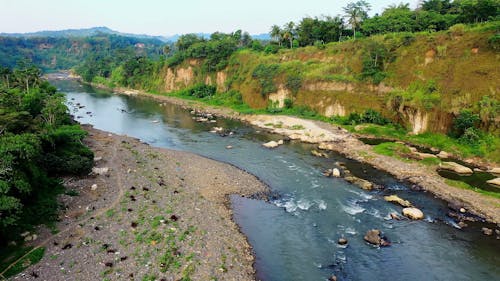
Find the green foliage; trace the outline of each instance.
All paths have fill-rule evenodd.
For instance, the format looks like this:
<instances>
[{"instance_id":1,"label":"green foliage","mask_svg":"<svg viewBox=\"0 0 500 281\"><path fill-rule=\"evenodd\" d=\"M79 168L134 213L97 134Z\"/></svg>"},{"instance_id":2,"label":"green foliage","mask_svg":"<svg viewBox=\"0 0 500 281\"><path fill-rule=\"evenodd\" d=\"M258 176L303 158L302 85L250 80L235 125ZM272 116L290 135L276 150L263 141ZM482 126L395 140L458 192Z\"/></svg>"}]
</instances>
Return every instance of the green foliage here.
<instances>
[{"instance_id":1,"label":"green foliage","mask_svg":"<svg viewBox=\"0 0 500 281\"><path fill-rule=\"evenodd\" d=\"M488 44L492 49L496 50L500 50L500 33L497 33L493 35L488 39Z\"/></svg>"},{"instance_id":2,"label":"green foliage","mask_svg":"<svg viewBox=\"0 0 500 281\"><path fill-rule=\"evenodd\" d=\"M363 79L371 78L372 82L378 85L387 75L384 70L385 63L389 61L392 57L390 52L384 44L377 42L373 40L368 40L370 41L366 41L366 45L364 51L362 63L363 67L361 77Z\"/></svg>"},{"instance_id":3,"label":"green foliage","mask_svg":"<svg viewBox=\"0 0 500 281\"><path fill-rule=\"evenodd\" d=\"M381 113L376 111L372 109L368 109L363 113L360 114L355 112L350 113L347 117L343 117L337 116L333 117L331 120L339 124L348 125L354 125L366 123L381 125L385 125L391 123L387 118L383 117Z\"/></svg>"},{"instance_id":4,"label":"green foliage","mask_svg":"<svg viewBox=\"0 0 500 281\"><path fill-rule=\"evenodd\" d=\"M453 128L452 135L458 138L464 135L467 129L478 127L477 126L480 119L478 114L474 114L471 110L462 110L459 114L454 120L453 124Z\"/></svg>"},{"instance_id":5,"label":"green foliage","mask_svg":"<svg viewBox=\"0 0 500 281\"><path fill-rule=\"evenodd\" d=\"M23 271L28 267L39 262L43 257L45 252L45 247L41 247L34 250L24 258L20 260L12 267L4 273L4 277L8 278L9 277L13 276Z\"/></svg>"},{"instance_id":6,"label":"green foliage","mask_svg":"<svg viewBox=\"0 0 500 281\"><path fill-rule=\"evenodd\" d=\"M278 45L271 44L267 45L264 49L264 53L269 54L275 54L279 51L280 47Z\"/></svg>"},{"instance_id":7,"label":"green foliage","mask_svg":"<svg viewBox=\"0 0 500 281\"><path fill-rule=\"evenodd\" d=\"M40 80L40 71L32 71L31 67L14 70L9 78L0 82L0 237L0 241L5 242L11 239L17 239L20 231L41 223L47 223L56 218L56 212L58 205L56 199L57 194L63 191L59 181L54 176L61 173L79 174L88 172L93 164L93 153L80 142L86 134L79 126L70 125L71 120L62 95L56 93L55 88ZM25 83L16 83L20 81Z\"/></svg>"},{"instance_id":8,"label":"green foliage","mask_svg":"<svg viewBox=\"0 0 500 281\"><path fill-rule=\"evenodd\" d=\"M373 148L374 151L379 154L384 155L395 157L405 157L403 156L410 153L410 152L409 148L405 145L400 143L390 142L386 142L375 146Z\"/></svg>"},{"instance_id":9,"label":"green foliage","mask_svg":"<svg viewBox=\"0 0 500 281\"><path fill-rule=\"evenodd\" d=\"M415 82L410 85L406 90L397 90L392 92L388 97L389 104L390 104L392 109L396 110L400 115L405 107L409 107L413 108L420 109L427 111L432 109L440 103L441 99L441 95L437 87L435 82L431 80L426 83L419 82Z\"/></svg>"},{"instance_id":10,"label":"green foliage","mask_svg":"<svg viewBox=\"0 0 500 281\"><path fill-rule=\"evenodd\" d=\"M293 73L287 75L286 80L285 86L289 89L290 89L293 94L297 94L302 85L302 77L298 71L294 71Z\"/></svg>"},{"instance_id":11,"label":"green foliage","mask_svg":"<svg viewBox=\"0 0 500 281\"><path fill-rule=\"evenodd\" d=\"M291 109L293 106L293 100L289 98L286 98L284 101L284 108L287 109Z\"/></svg>"},{"instance_id":12,"label":"green foliage","mask_svg":"<svg viewBox=\"0 0 500 281\"><path fill-rule=\"evenodd\" d=\"M187 95L198 98L202 98L209 97L213 96L216 92L216 87L211 85L207 85L202 83L198 84L197 84L190 88L186 90Z\"/></svg>"},{"instance_id":13,"label":"green foliage","mask_svg":"<svg viewBox=\"0 0 500 281\"><path fill-rule=\"evenodd\" d=\"M261 95L264 96L270 93L277 91L277 88L274 81L275 78L278 74L279 68L279 64L260 64L253 70L252 77L257 80L260 86L261 90Z\"/></svg>"}]
</instances>

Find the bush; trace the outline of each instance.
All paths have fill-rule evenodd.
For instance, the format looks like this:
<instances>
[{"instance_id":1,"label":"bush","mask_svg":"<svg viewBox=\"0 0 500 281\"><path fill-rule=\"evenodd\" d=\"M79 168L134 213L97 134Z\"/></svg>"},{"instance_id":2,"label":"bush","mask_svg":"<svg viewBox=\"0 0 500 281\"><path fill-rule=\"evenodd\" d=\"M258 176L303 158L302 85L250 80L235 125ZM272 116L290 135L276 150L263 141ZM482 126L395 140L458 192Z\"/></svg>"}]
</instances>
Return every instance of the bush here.
<instances>
[{"instance_id":1,"label":"bush","mask_svg":"<svg viewBox=\"0 0 500 281\"><path fill-rule=\"evenodd\" d=\"M278 45L271 44L267 45L264 49L264 52L267 54L275 54L279 51L280 47Z\"/></svg>"},{"instance_id":2,"label":"bush","mask_svg":"<svg viewBox=\"0 0 500 281\"><path fill-rule=\"evenodd\" d=\"M459 139L460 142L464 144L475 146L479 145L479 142L481 138L481 131L473 127L466 128L463 134Z\"/></svg>"},{"instance_id":3,"label":"bush","mask_svg":"<svg viewBox=\"0 0 500 281\"><path fill-rule=\"evenodd\" d=\"M284 108L289 109L293 107L293 100L289 98L286 98L284 101Z\"/></svg>"},{"instance_id":4,"label":"bush","mask_svg":"<svg viewBox=\"0 0 500 281\"><path fill-rule=\"evenodd\" d=\"M212 96L216 93L216 87L212 85L208 85L201 83L199 83L187 90L187 94L194 97L199 98L211 97Z\"/></svg>"},{"instance_id":5,"label":"bush","mask_svg":"<svg viewBox=\"0 0 500 281\"><path fill-rule=\"evenodd\" d=\"M467 27L463 24L455 24L449 28L449 32L450 31L452 35L457 36L462 36L465 32L465 27Z\"/></svg>"},{"instance_id":6,"label":"bush","mask_svg":"<svg viewBox=\"0 0 500 281\"><path fill-rule=\"evenodd\" d=\"M495 50L499 50L500 48L500 33L498 33L492 36L488 39L488 44L491 48Z\"/></svg>"},{"instance_id":7,"label":"bush","mask_svg":"<svg viewBox=\"0 0 500 281\"><path fill-rule=\"evenodd\" d=\"M472 111L468 110L462 110L456 118L454 119L453 126L452 136L456 137L454 138L459 138L463 136L467 130L472 128L476 128L480 120L479 115L477 114L472 113ZM466 139L473 138L473 136L475 132L469 130L468 134L470 135L466 137Z\"/></svg>"},{"instance_id":8,"label":"bush","mask_svg":"<svg viewBox=\"0 0 500 281\"><path fill-rule=\"evenodd\" d=\"M270 93L277 91L277 88L274 82L274 78L277 76L279 68L279 64L259 64L254 70L252 76L253 78L258 80L261 88L261 95L264 96Z\"/></svg>"}]
</instances>

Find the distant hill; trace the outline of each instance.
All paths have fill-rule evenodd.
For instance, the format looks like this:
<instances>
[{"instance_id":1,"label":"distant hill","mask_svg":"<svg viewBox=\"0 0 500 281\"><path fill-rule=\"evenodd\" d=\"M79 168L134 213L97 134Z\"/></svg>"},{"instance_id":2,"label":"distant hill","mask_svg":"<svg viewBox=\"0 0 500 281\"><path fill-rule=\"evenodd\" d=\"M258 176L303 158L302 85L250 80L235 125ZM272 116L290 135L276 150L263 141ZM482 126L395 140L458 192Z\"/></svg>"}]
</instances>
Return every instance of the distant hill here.
<instances>
[{"instance_id":1,"label":"distant hill","mask_svg":"<svg viewBox=\"0 0 500 281\"><path fill-rule=\"evenodd\" d=\"M35 37L51 37L55 38L70 37L88 37L97 35L102 34L109 34L145 39L154 39L159 40L163 42L176 42L181 35L182 34L178 34L167 36L156 36L141 34L124 33L117 31L111 29L107 27L94 27L90 28L76 29L71 29L52 31L42 31L27 33L0 33L0 37L34 38ZM263 40L270 40L270 36L266 32L261 34L251 35L252 39ZM195 33L199 36L205 38L210 38L211 33Z\"/></svg>"},{"instance_id":2,"label":"distant hill","mask_svg":"<svg viewBox=\"0 0 500 281\"><path fill-rule=\"evenodd\" d=\"M142 34L135 34L118 32L111 29L107 27L91 27L93 28L75 29L70 29L54 31L41 31L29 33L0 33L0 36L7 37L31 38L36 37L51 37L55 38L70 37L88 37L97 35L102 34L109 34L145 39L155 39L164 42L170 41L167 37L161 36L154 36Z\"/></svg>"}]
</instances>

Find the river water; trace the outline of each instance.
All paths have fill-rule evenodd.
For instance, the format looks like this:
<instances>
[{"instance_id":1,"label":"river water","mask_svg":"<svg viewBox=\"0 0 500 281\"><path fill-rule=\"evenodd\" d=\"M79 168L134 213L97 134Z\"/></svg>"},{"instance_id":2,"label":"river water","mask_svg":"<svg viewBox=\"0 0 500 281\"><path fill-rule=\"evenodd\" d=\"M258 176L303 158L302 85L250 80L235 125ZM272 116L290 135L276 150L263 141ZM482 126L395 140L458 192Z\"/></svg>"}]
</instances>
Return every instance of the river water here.
<instances>
[{"instance_id":1,"label":"river water","mask_svg":"<svg viewBox=\"0 0 500 281\"><path fill-rule=\"evenodd\" d=\"M54 81L61 91L66 93L70 108L79 122L92 124L95 128L138 138L154 146L193 152L214 159L232 164L257 176L270 187L272 194L267 202L232 196L231 200L235 219L253 247L256 257L257 278L264 281L293 280L326 280L334 273L339 280L500 280L500 241L493 236L484 236L480 230L485 224L471 223L461 231L447 215L447 204L424 192L414 191L406 184L398 181L384 173L332 153L329 159L313 157L309 152L314 146L293 141L273 150L262 147L263 142L279 139L279 136L266 133L237 121L220 119L215 123L196 123L188 111L172 104L160 106L157 102L141 98L113 95L108 92L95 90L72 81ZM367 192L340 179L323 177L321 171L333 167L336 161L345 162L347 167L356 175L373 181L386 187L383 191ZM383 200L383 195L396 194L411 201L425 212L426 219L421 221L395 221L388 218L391 212L401 213L401 208ZM391 247L380 248L369 245L363 241L364 233L373 228L380 229L392 243ZM213 126L228 128L236 133L225 138L209 132ZM350 240L347 247L337 245L337 241L341 236ZM85 107L79 109L75 107L77 103ZM229 144L234 148L225 149Z\"/></svg>"}]
</instances>

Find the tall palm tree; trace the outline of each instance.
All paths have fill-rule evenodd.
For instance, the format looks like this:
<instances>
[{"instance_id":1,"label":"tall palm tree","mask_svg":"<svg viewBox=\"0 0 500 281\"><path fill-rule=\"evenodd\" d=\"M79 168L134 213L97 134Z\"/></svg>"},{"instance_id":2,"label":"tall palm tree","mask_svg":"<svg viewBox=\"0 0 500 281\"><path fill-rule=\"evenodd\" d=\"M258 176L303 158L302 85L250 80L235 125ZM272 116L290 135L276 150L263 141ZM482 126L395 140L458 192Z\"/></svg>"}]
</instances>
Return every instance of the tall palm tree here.
<instances>
[{"instance_id":1,"label":"tall palm tree","mask_svg":"<svg viewBox=\"0 0 500 281\"><path fill-rule=\"evenodd\" d=\"M371 5L364 0L360 0L358 1L349 3L346 7L342 7L345 13L349 23L351 26L353 30L354 39L355 39L356 31L356 27L358 27L362 21L368 17L368 12L370 9Z\"/></svg>"},{"instance_id":2,"label":"tall palm tree","mask_svg":"<svg viewBox=\"0 0 500 281\"><path fill-rule=\"evenodd\" d=\"M281 46L281 41L282 31L280 27L276 25L274 25L271 27L270 36L273 38L277 41L278 41L279 46Z\"/></svg>"}]
</instances>

